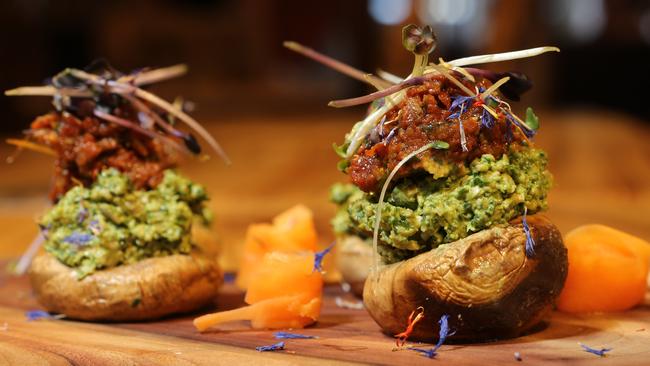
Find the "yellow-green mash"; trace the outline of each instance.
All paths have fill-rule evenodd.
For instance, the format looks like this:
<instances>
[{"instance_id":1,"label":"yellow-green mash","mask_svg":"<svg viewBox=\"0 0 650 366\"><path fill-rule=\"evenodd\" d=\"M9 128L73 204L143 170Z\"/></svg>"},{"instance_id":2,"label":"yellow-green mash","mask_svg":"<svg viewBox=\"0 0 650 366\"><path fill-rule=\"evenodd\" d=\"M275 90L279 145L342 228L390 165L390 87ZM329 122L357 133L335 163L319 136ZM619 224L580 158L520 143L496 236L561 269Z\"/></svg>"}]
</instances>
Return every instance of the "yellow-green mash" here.
<instances>
[{"instance_id":1,"label":"yellow-green mash","mask_svg":"<svg viewBox=\"0 0 650 366\"><path fill-rule=\"evenodd\" d=\"M153 190L134 190L127 177L114 169L106 169L100 173L95 183L90 187L77 186L68 191L56 205L44 215L39 223L45 237L45 249L67 266L75 267L80 279L96 270L135 262L145 258L181 253L189 253L192 247L190 237L191 225L196 217L207 223L211 215L205 205L207 198L204 188L171 170L166 170L161 183Z\"/></svg>"},{"instance_id":2,"label":"yellow-green mash","mask_svg":"<svg viewBox=\"0 0 650 366\"><path fill-rule=\"evenodd\" d=\"M547 156L541 149L523 148L509 152L498 159L488 154L474 160L467 166L448 171L450 175L437 179L418 176L401 180L387 192L381 216L379 236L379 252L385 263L391 263L402 260L444 244L466 237L471 234L498 224L502 224L524 213L525 206L530 214L547 208L547 195L552 183L552 177L547 168ZM332 222L335 233L357 235L363 238L371 238L373 233L378 197L363 192L351 184L336 184L331 191L331 200L340 207Z\"/></svg>"}]
</instances>

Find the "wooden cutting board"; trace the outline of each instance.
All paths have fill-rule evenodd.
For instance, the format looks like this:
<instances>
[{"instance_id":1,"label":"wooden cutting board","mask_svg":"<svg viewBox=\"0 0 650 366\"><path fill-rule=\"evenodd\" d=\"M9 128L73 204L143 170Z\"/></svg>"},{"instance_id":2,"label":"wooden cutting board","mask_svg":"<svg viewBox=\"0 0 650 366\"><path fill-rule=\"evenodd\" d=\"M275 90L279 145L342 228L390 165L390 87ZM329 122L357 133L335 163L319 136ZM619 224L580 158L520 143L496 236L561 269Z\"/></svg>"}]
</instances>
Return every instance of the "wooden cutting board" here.
<instances>
[{"instance_id":1,"label":"wooden cutting board","mask_svg":"<svg viewBox=\"0 0 650 366\"><path fill-rule=\"evenodd\" d=\"M364 310L341 309L335 305L336 296L354 300L337 286L327 287L321 319L316 326L295 332L317 336L319 339L287 340L284 351L259 353L254 350L256 346L277 343L272 331L251 331L245 322L233 323L221 329L201 334L195 331L191 323L193 315L185 315L144 323L97 324L63 320L26 321L24 311L39 308L31 293L27 278L0 275L0 365L59 364L258 364L310 364L365 363L389 365L424 364L431 362L468 365L519 364L513 353L518 352L526 365L549 364L594 365L633 365L650 364L650 301L629 312L613 314L585 315L569 315L555 312L548 325L538 332L512 340L478 344L451 344L442 346L434 361L408 350L394 351L394 340L380 332L378 327ZM242 305L244 296L231 284L226 284L218 300L217 310L226 310ZM583 351L578 342L594 347L606 347L614 349L604 358ZM429 345L417 344L423 348Z\"/></svg>"}]
</instances>

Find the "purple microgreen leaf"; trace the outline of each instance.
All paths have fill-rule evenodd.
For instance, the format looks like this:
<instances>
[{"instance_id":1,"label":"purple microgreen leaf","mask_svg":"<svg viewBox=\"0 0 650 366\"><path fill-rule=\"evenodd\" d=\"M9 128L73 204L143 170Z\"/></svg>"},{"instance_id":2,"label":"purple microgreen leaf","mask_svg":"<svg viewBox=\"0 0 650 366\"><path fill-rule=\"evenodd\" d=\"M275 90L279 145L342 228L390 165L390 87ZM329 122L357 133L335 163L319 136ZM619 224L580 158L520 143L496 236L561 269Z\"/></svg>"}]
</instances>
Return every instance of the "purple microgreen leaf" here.
<instances>
[{"instance_id":1,"label":"purple microgreen leaf","mask_svg":"<svg viewBox=\"0 0 650 366\"><path fill-rule=\"evenodd\" d=\"M514 72L494 72L494 71L468 67L464 69L474 76L482 77L492 82L494 82L505 77L510 77L510 79L503 85L499 89L504 96L509 100L518 101L520 100L520 96L532 88L533 84L525 74Z\"/></svg>"},{"instance_id":2,"label":"purple microgreen leaf","mask_svg":"<svg viewBox=\"0 0 650 366\"><path fill-rule=\"evenodd\" d=\"M521 355L520 352L514 352L514 357L516 361L521 361L523 360Z\"/></svg>"},{"instance_id":3,"label":"purple microgreen leaf","mask_svg":"<svg viewBox=\"0 0 650 366\"><path fill-rule=\"evenodd\" d=\"M410 24L402 28L402 39L404 48L409 51L417 55L425 55L431 53L435 48L437 44L437 39L431 27L429 26L420 27L414 24Z\"/></svg>"},{"instance_id":4,"label":"purple microgreen leaf","mask_svg":"<svg viewBox=\"0 0 650 366\"><path fill-rule=\"evenodd\" d=\"M332 250L335 244L333 242L330 246L321 251L314 254L314 265L312 273L317 271L319 272L323 272L322 263L323 260L325 256L326 255Z\"/></svg>"},{"instance_id":5,"label":"purple microgreen leaf","mask_svg":"<svg viewBox=\"0 0 650 366\"><path fill-rule=\"evenodd\" d=\"M262 352L275 351L279 350L283 350L286 344L282 341L275 344L263 346L259 346L255 348L257 351Z\"/></svg>"},{"instance_id":6,"label":"purple microgreen leaf","mask_svg":"<svg viewBox=\"0 0 650 366\"><path fill-rule=\"evenodd\" d=\"M585 352L591 353L597 355L601 357L605 357L607 352L611 352L612 348L604 348L596 349L588 346L582 343L579 343Z\"/></svg>"},{"instance_id":7,"label":"purple microgreen leaf","mask_svg":"<svg viewBox=\"0 0 650 366\"><path fill-rule=\"evenodd\" d=\"M286 332L275 332L273 336L277 339L314 339L319 338L316 336L299 334Z\"/></svg>"},{"instance_id":8,"label":"purple microgreen leaf","mask_svg":"<svg viewBox=\"0 0 650 366\"><path fill-rule=\"evenodd\" d=\"M200 145L197 140L193 135L188 133L189 134L185 134L182 138L186 147L188 148L188 150L196 155L200 154L202 150Z\"/></svg>"},{"instance_id":9,"label":"purple microgreen leaf","mask_svg":"<svg viewBox=\"0 0 650 366\"><path fill-rule=\"evenodd\" d=\"M531 231L529 227L526 219L527 215L527 207L524 207L524 214L522 220L522 224L524 232L526 236L525 252L527 257L531 258L535 256L535 242L531 234Z\"/></svg>"},{"instance_id":10,"label":"purple microgreen leaf","mask_svg":"<svg viewBox=\"0 0 650 366\"><path fill-rule=\"evenodd\" d=\"M327 106L338 108L353 106L372 102L393 94L410 87L423 84L427 79L433 76L421 76L408 79L400 83L370 94L364 96L346 99L330 101Z\"/></svg>"}]
</instances>

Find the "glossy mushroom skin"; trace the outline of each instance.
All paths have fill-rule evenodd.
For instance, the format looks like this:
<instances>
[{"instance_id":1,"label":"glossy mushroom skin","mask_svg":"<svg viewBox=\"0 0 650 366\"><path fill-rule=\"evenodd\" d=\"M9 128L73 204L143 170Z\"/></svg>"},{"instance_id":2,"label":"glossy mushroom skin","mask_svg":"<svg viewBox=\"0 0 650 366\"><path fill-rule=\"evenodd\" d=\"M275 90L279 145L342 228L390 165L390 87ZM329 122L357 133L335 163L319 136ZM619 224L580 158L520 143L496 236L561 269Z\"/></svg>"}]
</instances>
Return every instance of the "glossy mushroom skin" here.
<instances>
[{"instance_id":1,"label":"glossy mushroom skin","mask_svg":"<svg viewBox=\"0 0 650 366\"><path fill-rule=\"evenodd\" d=\"M416 324L410 340L434 341L438 333L437 321L444 313L449 315L449 327L456 332L448 339L459 341L482 341L509 338L521 335L540 323L550 311L564 284L568 268L567 252L558 229L544 216L534 215L527 218L528 225L535 242L535 255L529 259L525 253L526 238L521 218L511 221L509 225L493 227L452 243L446 244L407 260L380 268L376 273L371 272L364 287L364 302L367 310L386 334L393 335L403 331L410 313L421 305L424 309L425 320Z\"/></svg>"},{"instance_id":2,"label":"glossy mushroom skin","mask_svg":"<svg viewBox=\"0 0 650 366\"><path fill-rule=\"evenodd\" d=\"M215 260L198 253L189 255L179 254L145 259L133 264L121 265L110 269L100 270L78 281L73 269L64 265L48 252L35 258L29 272L32 287L39 303L50 312L64 314L69 318L92 321L133 321L155 319L166 315L191 311L212 303L216 298L218 290L223 281L222 273Z\"/></svg>"}]
</instances>

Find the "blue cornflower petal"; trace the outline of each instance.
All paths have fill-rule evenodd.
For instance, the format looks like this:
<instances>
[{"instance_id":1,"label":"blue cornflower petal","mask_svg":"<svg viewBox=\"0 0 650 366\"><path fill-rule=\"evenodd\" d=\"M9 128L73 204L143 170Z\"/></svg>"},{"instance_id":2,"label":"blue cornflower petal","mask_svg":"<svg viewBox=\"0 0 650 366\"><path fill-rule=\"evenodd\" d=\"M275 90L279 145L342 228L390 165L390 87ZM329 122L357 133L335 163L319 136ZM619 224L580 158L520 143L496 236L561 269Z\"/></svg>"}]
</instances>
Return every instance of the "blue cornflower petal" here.
<instances>
[{"instance_id":1,"label":"blue cornflower petal","mask_svg":"<svg viewBox=\"0 0 650 366\"><path fill-rule=\"evenodd\" d=\"M77 218L78 223L83 223L87 217L88 215L88 210L84 207L82 206L80 210L78 211Z\"/></svg>"},{"instance_id":2,"label":"blue cornflower petal","mask_svg":"<svg viewBox=\"0 0 650 366\"><path fill-rule=\"evenodd\" d=\"M323 250L319 252L316 252L314 258L314 265L312 273L317 271L321 272L323 271L322 266L322 262L326 254L328 254L332 249L334 245L334 243L333 242L330 246Z\"/></svg>"},{"instance_id":3,"label":"blue cornflower petal","mask_svg":"<svg viewBox=\"0 0 650 366\"><path fill-rule=\"evenodd\" d=\"M437 354L435 348L428 349L424 349L411 347L410 350L415 351L420 353L424 356L430 358L434 358Z\"/></svg>"},{"instance_id":4,"label":"blue cornflower petal","mask_svg":"<svg viewBox=\"0 0 650 366\"><path fill-rule=\"evenodd\" d=\"M535 256L535 242L531 234L531 232L526 219L527 213L527 207L524 207L524 214L522 220L523 229L525 233L526 237L525 251L527 258L531 258Z\"/></svg>"},{"instance_id":5,"label":"blue cornflower petal","mask_svg":"<svg viewBox=\"0 0 650 366\"><path fill-rule=\"evenodd\" d=\"M481 125L484 127L488 128L492 128L493 127L495 122L494 118L484 107L481 116Z\"/></svg>"},{"instance_id":6,"label":"blue cornflower petal","mask_svg":"<svg viewBox=\"0 0 650 366\"><path fill-rule=\"evenodd\" d=\"M283 350L285 346L285 343L283 342L278 342L278 343L271 345L264 346L260 346L256 347L256 350L260 352L274 351L279 350Z\"/></svg>"},{"instance_id":7,"label":"blue cornflower petal","mask_svg":"<svg viewBox=\"0 0 650 366\"><path fill-rule=\"evenodd\" d=\"M420 353L429 358L433 358L437 355L437 351L445 342L447 337L451 335L455 334L455 331L450 332L448 323L449 315L445 314L441 316L441 317L438 323L440 324L439 336L438 340L435 346L430 349L410 348L409 349Z\"/></svg>"},{"instance_id":8,"label":"blue cornflower petal","mask_svg":"<svg viewBox=\"0 0 650 366\"><path fill-rule=\"evenodd\" d=\"M53 315L45 311L41 310L29 310L31 311L26 311L25 314L27 321L33 321L41 319L61 319L65 317L63 314Z\"/></svg>"},{"instance_id":9,"label":"blue cornflower petal","mask_svg":"<svg viewBox=\"0 0 650 366\"><path fill-rule=\"evenodd\" d=\"M74 232L63 239L63 242L65 242L76 245L84 245L86 244L94 238L94 236L90 234L77 232L76 231Z\"/></svg>"},{"instance_id":10,"label":"blue cornflower petal","mask_svg":"<svg viewBox=\"0 0 650 366\"><path fill-rule=\"evenodd\" d=\"M313 339L318 338L318 337L310 335L297 334L293 333L283 332L275 332L273 336L277 339Z\"/></svg>"},{"instance_id":11,"label":"blue cornflower petal","mask_svg":"<svg viewBox=\"0 0 650 366\"><path fill-rule=\"evenodd\" d=\"M452 103L449 109L449 112L455 112L446 118L449 120L455 119L460 117L462 111L467 111L475 99L475 96L468 96L458 95L452 97Z\"/></svg>"},{"instance_id":12,"label":"blue cornflower petal","mask_svg":"<svg viewBox=\"0 0 650 366\"><path fill-rule=\"evenodd\" d=\"M602 357L606 356L606 353L611 351L613 349L611 348L607 348L595 349L588 346L584 344L580 343L580 345L583 349L586 352L594 354L599 356Z\"/></svg>"},{"instance_id":13,"label":"blue cornflower petal","mask_svg":"<svg viewBox=\"0 0 650 366\"><path fill-rule=\"evenodd\" d=\"M531 130L527 128L527 127L523 125L508 112L506 112L506 118L521 129L526 136L526 137L531 138L535 136L536 132L535 130Z\"/></svg>"}]
</instances>

